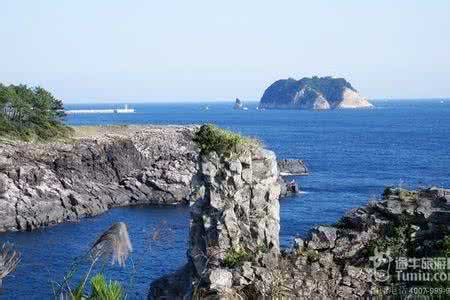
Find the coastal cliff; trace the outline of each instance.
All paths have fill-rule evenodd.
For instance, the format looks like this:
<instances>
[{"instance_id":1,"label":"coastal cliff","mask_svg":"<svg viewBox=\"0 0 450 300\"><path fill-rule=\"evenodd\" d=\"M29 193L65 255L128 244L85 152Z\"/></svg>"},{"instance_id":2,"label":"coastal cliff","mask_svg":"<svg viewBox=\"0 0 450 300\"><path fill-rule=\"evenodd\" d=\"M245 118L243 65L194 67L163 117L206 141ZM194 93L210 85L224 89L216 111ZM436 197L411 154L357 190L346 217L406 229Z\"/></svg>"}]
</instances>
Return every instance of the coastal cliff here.
<instances>
[{"instance_id":1,"label":"coastal cliff","mask_svg":"<svg viewBox=\"0 0 450 300\"><path fill-rule=\"evenodd\" d=\"M278 173L273 153L261 149L246 156L239 156L226 160L215 153L200 158L198 193L191 205L191 220L188 262L180 271L165 276L153 282L150 288L149 299L257 299L261 298L314 299L340 299L382 297L394 295L402 289L418 283L414 282L399 282L393 260L405 257L426 258L444 256L450 251L448 239L450 222L450 190L433 188L411 191L398 188L386 188L382 200L372 201L365 206L351 210L335 224L315 226L305 239L293 236L293 246L289 249L280 249L278 241L279 223L280 218L278 200L280 187L276 182Z\"/></svg>"},{"instance_id":2,"label":"coastal cliff","mask_svg":"<svg viewBox=\"0 0 450 300\"><path fill-rule=\"evenodd\" d=\"M53 143L40 143L4 142L0 145L0 231L21 230L30 230L47 225L76 220L82 217L97 215L112 207L142 204L169 204L188 203L192 179L197 172L198 152L192 138L196 127L183 126L118 126L116 127L86 127L76 128L76 138L67 142Z\"/></svg>"},{"instance_id":3,"label":"coastal cliff","mask_svg":"<svg viewBox=\"0 0 450 300\"><path fill-rule=\"evenodd\" d=\"M342 78L322 77L313 77L311 78L304 78L297 80L290 78L286 80L278 80L266 89L260 101L259 108L272 109L295 109L318 110L354 108L369 108L373 107L366 98L362 97L354 87L349 82Z\"/></svg>"},{"instance_id":4,"label":"coastal cliff","mask_svg":"<svg viewBox=\"0 0 450 300\"><path fill-rule=\"evenodd\" d=\"M195 295L202 297L226 294L232 292L235 280L244 283L250 280L244 276L238 276L235 271L243 261L252 258L253 264L247 263L248 270L253 272L253 267L260 266L264 271L267 266L273 267L277 264L280 253L279 242L280 219L279 210L279 199L281 188L278 182L278 170L275 154L258 146L242 145L238 150L230 155L218 155L215 151L201 156L197 188L191 203L191 214L190 237L187 265L177 272L163 277L152 283L149 298L162 298L173 299ZM258 278L268 274L258 273L252 275Z\"/></svg>"},{"instance_id":5,"label":"coastal cliff","mask_svg":"<svg viewBox=\"0 0 450 300\"><path fill-rule=\"evenodd\" d=\"M62 142L48 143L28 143L13 141L3 141L0 145L0 231L31 230L44 226L71 221L99 214L113 207L147 204L165 205L188 204L199 168L199 150L193 139L195 132L200 126L107 126L105 127L76 127L73 139ZM279 177L280 182L286 191L286 183Z\"/></svg>"}]
</instances>

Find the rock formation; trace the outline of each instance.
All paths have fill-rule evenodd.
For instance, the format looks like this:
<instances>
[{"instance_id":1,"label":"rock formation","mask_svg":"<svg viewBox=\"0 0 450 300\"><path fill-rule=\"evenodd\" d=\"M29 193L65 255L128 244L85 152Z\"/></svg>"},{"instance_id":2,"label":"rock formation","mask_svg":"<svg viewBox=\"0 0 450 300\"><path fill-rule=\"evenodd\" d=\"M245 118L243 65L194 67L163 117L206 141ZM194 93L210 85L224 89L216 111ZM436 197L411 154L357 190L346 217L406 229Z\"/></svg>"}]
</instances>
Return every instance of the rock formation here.
<instances>
[{"instance_id":1,"label":"rock formation","mask_svg":"<svg viewBox=\"0 0 450 300\"><path fill-rule=\"evenodd\" d=\"M235 109L241 109L243 108L243 104L241 100L238 98L237 97L235 103L233 107Z\"/></svg>"},{"instance_id":2,"label":"rock formation","mask_svg":"<svg viewBox=\"0 0 450 300\"><path fill-rule=\"evenodd\" d=\"M112 207L142 204L188 204L194 177L199 172L198 149L192 140L196 126L139 126L113 127L83 127L76 129L78 135L73 141L62 143L42 144L15 142L3 142L0 146L0 231L23 230L31 230L39 227L96 215Z\"/></svg>"},{"instance_id":3,"label":"rock formation","mask_svg":"<svg viewBox=\"0 0 450 300\"><path fill-rule=\"evenodd\" d=\"M69 143L37 144L14 142L0 144L0 231L15 230L30 230L41 226L75 220L82 217L99 214L111 207L141 204L168 204L187 203L191 188L192 177L197 173L198 152L192 140L194 127L167 126L163 127L151 126L144 127L130 126L128 127L98 127L95 134L80 137ZM84 128L85 132L94 128Z\"/></svg>"},{"instance_id":4,"label":"rock formation","mask_svg":"<svg viewBox=\"0 0 450 300\"><path fill-rule=\"evenodd\" d=\"M450 215L450 190L431 188L417 191L408 191L400 189L386 189L383 200L370 202L367 206L351 210L337 224L330 226L318 226L312 229L306 240L298 238L294 240L294 247L291 252L284 255L280 263L280 271L284 277L282 294L304 299L368 298L384 295L385 287L398 288L394 278L397 270L391 267L388 279L378 277L385 274L375 270L372 260L377 253L388 254L391 258L408 257L424 257L439 256L442 239L449 235ZM408 284L417 284L416 281Z\"/></svg>"},{"instance_id":5,"label":"rock formation","mask_svg":"<svg viewBox=\"0 0 450 300\"><path fill-rule=\"evenodd\" d=\"M308 168L307 168L305 163L303 160L293 159L281 159L283 160L278 160L278 165L279 171L281 176L291 176L289 175L305 176L309 174Z\"/></svg>"},{"instance_id":6,"label":"rock formation","mask_svg":"<svg viewBox=\"0 0 450 300\"><path fill-rule=\"evenodd\" d=\"M282 159L277 161L280 174L278 180L281 186L281 196L286 196L294 194L297 194L300 190L298 183L294 181L286 182L283 176L305 176L309 175L309 172L304 161L296 159Z\"/></svg>"},{"instance_id":7,"label":"rock formation","mask_svg":"<svg viewBox=\"0 0 450 300\"><path fill-rule=\"evenodd\" d=\"M368 100L360 95L357 90L353 88L351 84L342 78L322 77L314 77L310 78L304 78L298 81L292 78L285 80L278 80L266 89L261 99L259 107L270 109L299 109L322 110L331 109L354 108L369 108L374 106L368 102Z\"/></svg>"},{"instance_id":8,"label":"rock formation","mask_svg":"<svg viewBox=\"0 0 450 300\"><path fill-rule=\"evenodd\" d=\"M293 248L282 251L278 256L276 247L260 248L261 232L273 227L270 233L275 233L277 226L266 226L272 222L268 219L252 229L248 216L254 215L258 218L265 218L257 213L258 206L250 205L250 209L241 214L241 197L230 197L221 193L228 190L233 174L229 168L225 177L217 177L213 166L218 166L217 157L207 164L205 196L193 205L189 261L182 271L164 277L152 283L149 298L155 299L184 297L188 299L193 296L203 299L256 299L260 298L293 299L343 299L385 297L386 287L403 289L418 282L397 282L395 278L396 268L388 268L390 272L378 273L392 260L385 260L375 269L373 264L380 254L388 255L393 259L401 257L425 257L442 256L443 240L449 235L450 215L450 190L432 188L416 191L408 191L400 189L386 189L383 200L370 202L366 206L351 210L335 225L323 225L313 228L306 239L295 238ZM276 200L275 207L264 209L271 212L274 220L278 220ZM270 189L263 188L267 196L261 198L270 199ZM222 196L222 202L212 191L217 189ZM272 242L277 238L269 235ZM250 234L246 234L250 225ZM447 254L450 249L444 248Z\"/></svg>"},{"instance_id":9,"label":"rock formation","mask_svg":"<svg viewBox=\"0 0 450 300\"><path fill-rule=\"evenodd\" d=\"M197 195L191 205L190 241L188 255L188 264L179 272L163 277L152 284L149 298L177 298L194 294L200 297L216 295L227 295L235 292L232 288L237 281L244 285L268 274L260 271L268 267L273 268L277 265L279 253L279 204L280 186L278 182L278 172L276 159L273 152L256 147L244 147L230 157L218 156L215 152L202 156L199 170ZM235 272L241 268L242 261L248 261L242 266L248 273ZM251 256L252 263L248 262Z\"/></svg>"}]
</instances>

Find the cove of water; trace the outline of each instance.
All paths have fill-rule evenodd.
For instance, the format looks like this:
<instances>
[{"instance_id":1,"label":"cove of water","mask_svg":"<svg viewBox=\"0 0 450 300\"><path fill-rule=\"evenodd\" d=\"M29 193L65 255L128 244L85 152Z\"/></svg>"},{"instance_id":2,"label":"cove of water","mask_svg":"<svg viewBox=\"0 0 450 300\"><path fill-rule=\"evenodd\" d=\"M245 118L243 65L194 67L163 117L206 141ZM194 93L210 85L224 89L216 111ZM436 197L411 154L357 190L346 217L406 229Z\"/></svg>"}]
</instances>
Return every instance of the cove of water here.
<instances>
[{"instance_id":1,"label":"cove of water","mask_svg":"<svg viewBox=\"0 0 450 300\"><path fill-rule=\"evenodd\" d=\"M288 246L294 235L303 236L314 225L334 222L350 209L365 204L369 199L378 198L386 185L401 185L408 188L432 185L450 187L450 101L442 103L436 100L404 100L400 101L373 101L377 108L372 110L341 110L320 112L273 110L255 110L257 103L250 103L247 111L232 110L233 103L208 103L209 110L205 110L202 103L176 104L135 104L130 106L136 109L136 114L84 115L70 115L65 121L71 125L146 124L191 124L212 123L260 139L266 147L274 150L279 158L298 158L306 161L311 173L308 177L293 177L305 193L281 200L281 241L283 246ZM151 281L180 267L186 259L189 217L188 207L148 207L116 208L96 217L82 220L74 224L64 224L31 232L11 233L0 234L0 241L11 241L22 254L22 261L15 273L5 279L0 294L0 299L48 299L52 297L52 281L61 281L74 259L88 250L92 242L114 222L122 221L128 223L134 251L124 270L116 266L106 268L106 277L121 281L126 288L129 299L144 299ZM115 105L86 104L82 105L66 105L66 109L102 109L119 107ZM159 238L154 238L155 230L160 232Z\"/></svg>"}]
</instances>

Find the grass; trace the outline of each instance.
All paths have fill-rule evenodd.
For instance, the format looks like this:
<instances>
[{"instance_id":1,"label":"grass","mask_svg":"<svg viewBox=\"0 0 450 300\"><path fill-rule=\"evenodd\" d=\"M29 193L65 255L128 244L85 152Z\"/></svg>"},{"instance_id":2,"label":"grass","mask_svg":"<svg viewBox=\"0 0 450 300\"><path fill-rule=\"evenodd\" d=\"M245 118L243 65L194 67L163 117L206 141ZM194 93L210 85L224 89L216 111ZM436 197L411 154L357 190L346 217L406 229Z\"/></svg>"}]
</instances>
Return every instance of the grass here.
<instances>
[{"instance_id":1,"label":"grass","mask_svg":"<svg viewBox=\"0 0 450 300\"><path fill-rule=\"evenodd\" d=\"M106 126L75 126L71 127L73 130L73 137L76 138L84 138L100 136L106 134L112 134L127 135L128 132L129 134L129 129L130 127L126 125L110 125Z\"/></svg>"},{"instance_id":2,"label":"grass","mask_svg":"<svg viewBox=\"0 0 450 300\"><path fill-rule=\"evenodd\" d=\"M125 294L123 289L121 285L116 281L111 282L107 283L103 275L104 274L98 274L91 279L92 288L91 295L88 299L114 300L120 300L125 298Z\"/></svg>"},{"instance_id":3,"label":"grass","mask_svg":"<svg viewBox=\"0 0 450 300\"><path fill-rule=\"evenodd\" d=\"M6 142L11 141L38 142L51 142L57 140L63 140L67 139L71 137L73 133L73 129L68 126L60 124L52 124L48 123L37 126L32 124L27 127L23 126L2 126L0 123L0 142L4 141Z\"/></svg>"},{"instance_id":4,"label":"grass","mask_svg":"<svg viewBox=\"0 0 450 300\"><path fill-rule=\"evenodd\" d=\"M237 249L230 249L226 254L224 260L224 266L230 268L234 268L240 266L244 261L248 261L251 257L248 252L243 249L244 248L241 248Z\"/></svg>"},{"instance_id":5,"label":"grass","mask_svg":"<svg viewBox=\"0 0 450 300\"><path fill-rule=\"evenodd\" d=\"M259 145L259 141L245 137L233 132L222 129L216 126L211 124L203 125L199 129L195 134L193 141L196 143L200 150L201 154L208 154L215 151L218 155L224 154L238 152L239 146L246 145Z\"/></svg>"},{"instance_id":6,"label":"grass","mask_svg":"<svg viewBox=\"0 0 450 300\"><path fill-rule=\"evenodd\" d=\"M371 242L368 248L368 255L369 257L374 255L374 250L377 249L380 251L385 252L389 250L392 256L398 257L408 255L412 251L412 247L410 239L409 240L410 230L409 225L400 225L391 229L391 233L387 236L382 239L378 239Z\"/></svg>"}]
</instances>

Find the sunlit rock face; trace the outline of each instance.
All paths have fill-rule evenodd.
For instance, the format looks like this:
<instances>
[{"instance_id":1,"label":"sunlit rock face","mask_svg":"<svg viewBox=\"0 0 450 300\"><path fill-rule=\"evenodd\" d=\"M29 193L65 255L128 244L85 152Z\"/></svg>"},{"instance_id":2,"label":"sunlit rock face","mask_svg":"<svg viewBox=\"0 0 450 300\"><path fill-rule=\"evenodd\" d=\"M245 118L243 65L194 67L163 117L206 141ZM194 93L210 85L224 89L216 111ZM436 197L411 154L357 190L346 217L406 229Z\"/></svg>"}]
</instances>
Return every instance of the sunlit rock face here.
<instances>
[{"instance_id":1,"label":"sunlit rock face","mask_svg":"<svg viewBox=\"0 0 450 300\"><path fill-rule=\"evenodd\" d=\"M279 239L280 223L279 200L281 189L279 181L279 173L275 154L258 146L252 147L243 146L237 152L230 155L219 155L214 152L200 157L199 164L199 172L194 181L197 185L192 194L190 233L187 265L177 272L163 277L152 283L149 295L150 299L168 299L198 297L202 298L213 295L220 297L227 297L235 293L236 284L246 285L254 281L262 282L264 277L269 276L271 268L276 268L279 261L280 252Z\"/></svg>"},{"instance_id":2,"label":"sunlit rock face","mask_svg":"<svg viewBox=\"0 0 450 300\"><path fill-rule=\"evenodd\" d=\"M97 215L112 207L142 204L174 204L189 203L192 179L198 170L198 151L192 140L195 126L130 126L126 127L103 127L95 128L96 134L87 134L67 143L34 144L17 142L0 144L0 231L29 230L48 225L77 220L83 217Z\"/></svg>"},{"instance_id":3,"label":"sunlit rock face","mask_svg":"<svg viewBox=\"0 0 450 300\"><path fill-rule=\"evenodd\" d=\"M317 110L352 108L372 108L373 106L369 101L358 93L358 92L349 82L342 78L322 77L313 77L311 78L304 78L298 81L292 78L285 80L278 80L266 89L261 99L259 107L269 109L294 109Z\"/></svg>"}]
</instances>

